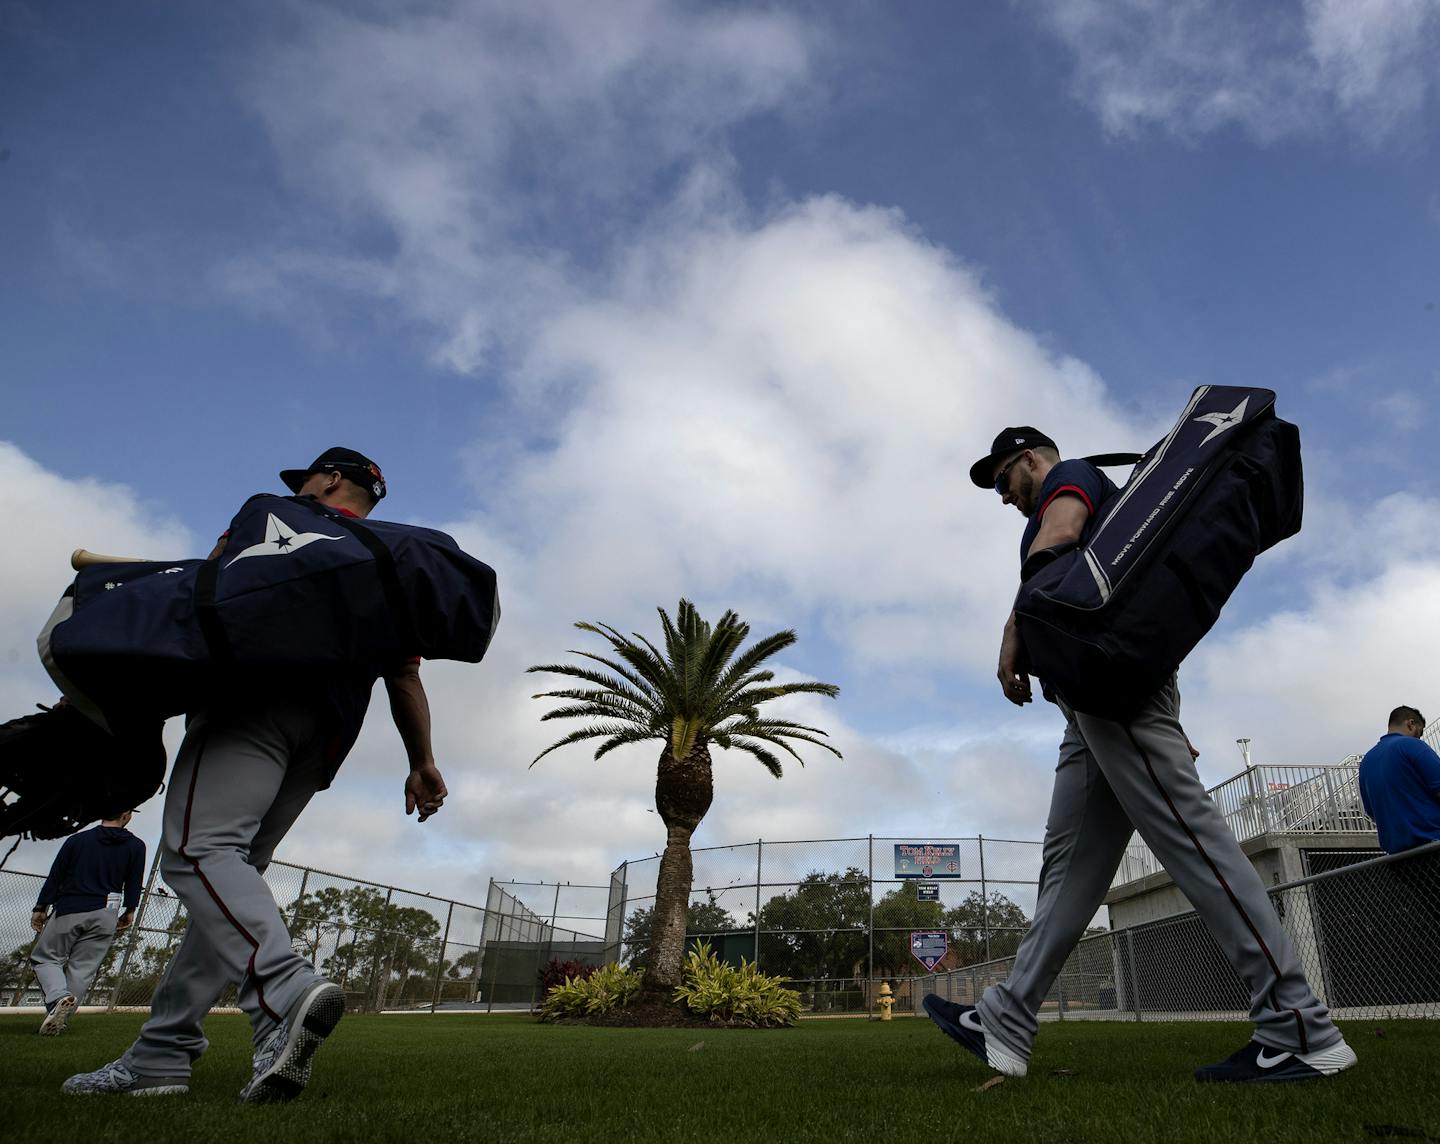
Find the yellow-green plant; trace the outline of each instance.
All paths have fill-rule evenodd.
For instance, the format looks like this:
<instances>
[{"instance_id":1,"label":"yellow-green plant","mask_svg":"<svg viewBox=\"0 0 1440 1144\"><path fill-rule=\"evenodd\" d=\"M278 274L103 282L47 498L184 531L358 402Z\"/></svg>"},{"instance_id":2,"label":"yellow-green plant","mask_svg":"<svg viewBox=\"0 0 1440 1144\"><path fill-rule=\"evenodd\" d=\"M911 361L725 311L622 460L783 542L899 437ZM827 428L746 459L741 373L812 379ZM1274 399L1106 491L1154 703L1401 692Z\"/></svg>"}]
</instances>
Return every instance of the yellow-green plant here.
<instances>
[{"instance_id":1,"label":"yellow-green plant","mask_svg":"<svg viewBox=\"0 0 1440 1144\"><path fill-rule=\"evenodd\" d=\"M627 970L612 962L586 977L570 976L549 990L540 1010L541 1020L555 1020L570 1017L583 1017L601 1014L628 1003L640 989L643 982L643 971L639 969Z\"/></svg>"},{"instance_id":2,"label":"yellow-green plant","mask_svg":"<svg viewBox=\"0 0 1440 1144\"><path fill-rule=\"evenodd\" d=\"M784 986L784 978L767 976L759 972L755 964L742 958L739 968L720 962L707 942L700 941L685 959L682 984L675 990L674 999L682 1002L694 1013L708 1016L713 1022L752 1027L787 1026L797 1022L801 1008L799 993Z\"/></svg>"}]
</instances>

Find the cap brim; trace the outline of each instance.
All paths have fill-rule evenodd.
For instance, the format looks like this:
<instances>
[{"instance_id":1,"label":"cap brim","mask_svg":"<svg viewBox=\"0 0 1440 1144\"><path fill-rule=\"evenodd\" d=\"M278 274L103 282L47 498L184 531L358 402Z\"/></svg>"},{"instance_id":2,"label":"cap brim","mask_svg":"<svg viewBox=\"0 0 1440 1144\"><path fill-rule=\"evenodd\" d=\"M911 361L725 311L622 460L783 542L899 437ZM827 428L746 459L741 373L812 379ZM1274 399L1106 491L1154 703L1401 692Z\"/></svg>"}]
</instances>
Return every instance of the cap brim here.
<instances>
[{"instance_id":1,"label":"cap brim","mask_svg":"<svg viewBox=\"0 0 1440 1144\"><path fill-rule=\"evenodd\" d=\"M1000 455L991 453L974 463L970 470L970 478L975 486L982 489L992 488L994 484L994 464Z\"/></svg>"},{"instance_id":2,"label":"cap brim","mask_svg":"<svg viewBox=\"0 0 1440 1144\"><path fill-rule=\"evenodd\" d=\"M283 470L278 474L281 480L292 493L298 493L305 480L310 474L310 470Z\"/></svg>"}]
</instances>

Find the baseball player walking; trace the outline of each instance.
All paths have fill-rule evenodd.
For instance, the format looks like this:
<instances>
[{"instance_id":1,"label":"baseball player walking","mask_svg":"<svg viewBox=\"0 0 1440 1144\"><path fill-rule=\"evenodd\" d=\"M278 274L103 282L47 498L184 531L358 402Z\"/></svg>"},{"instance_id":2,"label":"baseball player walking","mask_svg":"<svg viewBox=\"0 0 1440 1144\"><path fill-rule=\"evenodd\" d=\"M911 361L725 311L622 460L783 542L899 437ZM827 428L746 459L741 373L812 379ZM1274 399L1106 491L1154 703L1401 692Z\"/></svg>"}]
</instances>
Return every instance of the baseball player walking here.
<instances>
[{"instance_id":1,"label":"baseball player walking","mask_svg":"<svg viewBox=\"0 0 1440 1144\"><path fill-rule=\"evenodd\" d=\"M1049 695L1067 716L1046 829L1035 920L1016 953L1009 980L985 990L978 1006L962 1006L931 995L923 1000L927 1012L942 1030L992 1068L1008 1076L1024 1076L1038 1026L1036 1014L1066 959L1102 902L1133 830L1137 829L1197 911L1236 972L1252 991L1253 1039L1224 1061L1196 1070L1199 1081L1261 1082L1318 1079L1350 1067L1357 1059L1307 983L1295 952L1258 876L1201 783L1179 722L1179 697L1173 678L1156 692L1133 722L1122 724L1071 710L1060 694ZM969 473L975 486L992 489L1026 518L1020 561L1058 545L1084 541L1093 513L1117 488L1097 467L1081 460L1062 461L1053 440L1030 426L1005 429ZM1003 632L997 676L1006 698L1019 706L1031 701L1031 687L1013 612Z\"/></svg>"},{"instance_id":2,"label":"baseball player walking","mask_svg":"<svg viewBox=\"0 0 1440 1144\"><path fill-rule=\"evenodd\" d=\"M29 958L43 993L46 1015L38 1032L49 1037L63 1032L88 990L116 934L131 926L144 882L145 843L126 829L132 816L131 810L106 814L95 828L71 835L59 850L38 896L30 922L39 936ZM123 893L123 913L119 915L107 906L110 895Z\"/></svg>"},{"instance_id":3,"label":"baseball player walking","mask_svg":"<svg viewBox=\"0 0 1440 1144\"><path fill-rule=\"evenodd\" d=\"M252 1104L293 1099L307 1084L315 1052L344 1015L344 993L295 951L278 907L262 877L274 851L314 794L328 786L358 735L378 671L361 664L283 681L237 679L203 709L191 713L166 794L160 861L164 879L183 901L190 918L151 1004L151 1016L125 1055L93 1072L72 1076L62 1085L66 1093L178 1094L187 1092L192 1065L208 1047L201 1023L228 984L239 984L239 1003L253 1027L253 1071L239 1098ZM406 814L417 811L422 822L440 809L448 792L432 757L429 708L415 660L384 673L392 715L408 755L409 774L404 786ZM379 466L351 449L326 450L309 468L281 472L286 487L349 516L366 517L387 491ZM227 538L222 536L210 558L221 559Z\"/></svg>"}]
</instances>

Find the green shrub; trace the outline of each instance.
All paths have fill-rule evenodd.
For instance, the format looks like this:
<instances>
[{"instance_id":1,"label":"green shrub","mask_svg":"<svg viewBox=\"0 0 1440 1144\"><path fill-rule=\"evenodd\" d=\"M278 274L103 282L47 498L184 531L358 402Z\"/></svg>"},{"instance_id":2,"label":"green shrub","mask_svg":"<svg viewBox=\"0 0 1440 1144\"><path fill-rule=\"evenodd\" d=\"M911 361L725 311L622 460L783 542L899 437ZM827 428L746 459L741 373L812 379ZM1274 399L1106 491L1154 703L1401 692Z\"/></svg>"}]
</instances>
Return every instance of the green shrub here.
<instances>
[{"instance_id":1,"label":"green shrub","mask_svg":"<svg viewBox=\"0 0 1440 1144\"><path fill-rule=\"evenodd\" d=\"M783 986L785 978L762 975L754 964L743 959L739 968L720 962L707 942L701 941L687 957L683 970L683 981L674 994L675 1000L684 1002L693 1013L704 1015L718 1023L758 1027L793 1025L797 1022L801 1008L799 993Z\"/></svg>"},{"instance_id":2,"label":"green shrub","mask_svg":"<svg viewBox=\"0 0 1440 1144\"><path fill-rule=\"evenodd\" d=\"M643 971L639 969L625 969L613 963L598 969L586 976L567 976L564 981L550 988L540 1010L541 1020L553 1020L571 1017L585 1017L607 1012L628 1003L639 990L643 979Z\"/></svg>"}]
</instances>

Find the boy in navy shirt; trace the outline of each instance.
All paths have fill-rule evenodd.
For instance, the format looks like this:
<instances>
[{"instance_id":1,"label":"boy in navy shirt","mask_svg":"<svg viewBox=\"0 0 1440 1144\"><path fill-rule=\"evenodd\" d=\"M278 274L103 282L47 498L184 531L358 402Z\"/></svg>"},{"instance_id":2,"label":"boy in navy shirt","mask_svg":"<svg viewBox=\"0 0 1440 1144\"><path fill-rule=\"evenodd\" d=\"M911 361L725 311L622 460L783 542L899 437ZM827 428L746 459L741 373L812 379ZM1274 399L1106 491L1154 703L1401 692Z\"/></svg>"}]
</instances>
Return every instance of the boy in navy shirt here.
<instances>
[{"instance_id":1,"label":"boy in navy shirt","mask_svg":"<svg viewBox=\"0 0 1440 1144\"><path fill-rule=\"evenodd\" d=\"M1400 705L1389 716L1388 731L1364 757L1359 768L1359 785L1364 808L1377 825L1380 844L1388 853L1397 853L1440 838L1440 756L1421 739L1425 728L1425 718L1416 708Z\"/></svg>"},{"instance_id":2,"label":"boy in navy shirt","mask_svg":"<svg viewBox=\"0 0 1440 1144\"><path fill-rule=\"evenodd\" d=\"M131 926L144 882L145 843L126 829L133 813L128 810L108 815L95 828L69 836L57 855L32 912L31 926L40 936L31 953L31 962L42 989L47 1014L39 1030L41 1035L61 1034L88 989L116 933ZM108 906L109 896L123 893L124 913L118 917Z\"/></svg>"}]
</instances>

